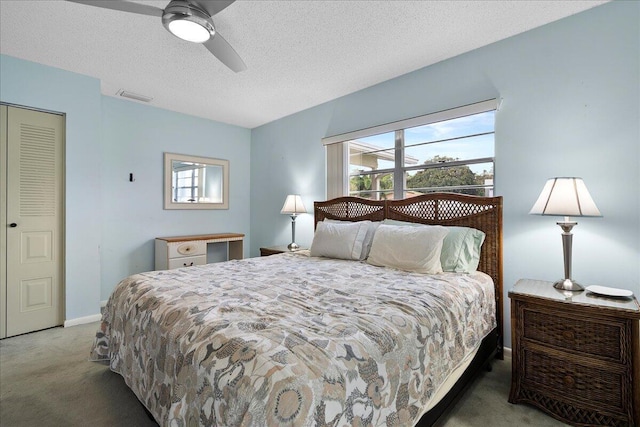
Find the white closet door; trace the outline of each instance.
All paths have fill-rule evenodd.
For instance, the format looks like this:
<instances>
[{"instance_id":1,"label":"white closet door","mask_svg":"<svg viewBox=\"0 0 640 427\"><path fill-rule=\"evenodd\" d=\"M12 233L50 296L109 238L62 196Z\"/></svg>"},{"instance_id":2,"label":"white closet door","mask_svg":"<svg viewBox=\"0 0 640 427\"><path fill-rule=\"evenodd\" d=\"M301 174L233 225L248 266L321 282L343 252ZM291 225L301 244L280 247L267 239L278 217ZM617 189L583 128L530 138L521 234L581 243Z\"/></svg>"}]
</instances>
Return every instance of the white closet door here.
<instances>
[{"instance_id":1,"label":"white closet door","mask_svg":"<svg viewBox=\"0 0 640 427\"><path fill-rule=\"evenodd\" d=\"M7 107L6 207L6 267L7 271L6 292L6 337L59 325L63 323L63 216L63 161L65 116L20 108Z\"/></svg>"}]
</instances>

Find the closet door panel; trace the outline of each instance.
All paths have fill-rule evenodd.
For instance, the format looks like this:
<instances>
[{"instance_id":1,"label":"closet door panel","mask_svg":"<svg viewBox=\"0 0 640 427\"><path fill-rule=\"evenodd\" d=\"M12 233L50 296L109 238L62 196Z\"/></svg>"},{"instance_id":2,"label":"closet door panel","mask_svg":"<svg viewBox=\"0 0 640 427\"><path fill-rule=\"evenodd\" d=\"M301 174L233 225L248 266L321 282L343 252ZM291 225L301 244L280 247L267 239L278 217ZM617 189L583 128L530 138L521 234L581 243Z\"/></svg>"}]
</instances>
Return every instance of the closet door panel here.
<instances>
[{"instance_id":1,"label":"closet door panel","mask_svg":"<svg viewBox=\"0 0 640 427\"><path fill-rule=\"evenodd\" d=\"M64 116L19 108L9 107L7 115L8 122L7 177L7 283L6 287L7 313L7 337L63 324L62 297L62 247L63 154Z\"/></svg>"},{"instance_id":2,"label":"closet door panel","mask_svg":"<svg viewBox=\"0 0 640 427\"><path fill-rule=\"evenodd\" d=\"M7 231L8 227L7 218L7 196L6 192L7 184L7 176L6 172L7 158L7 139L8 135L7 122L7 113L8 107L5 105L0 105L0 338L6 337L6 314L7 302L6 298L7 280L7 259L6 255L7 251Z\"/></svg>"}]
</instances>

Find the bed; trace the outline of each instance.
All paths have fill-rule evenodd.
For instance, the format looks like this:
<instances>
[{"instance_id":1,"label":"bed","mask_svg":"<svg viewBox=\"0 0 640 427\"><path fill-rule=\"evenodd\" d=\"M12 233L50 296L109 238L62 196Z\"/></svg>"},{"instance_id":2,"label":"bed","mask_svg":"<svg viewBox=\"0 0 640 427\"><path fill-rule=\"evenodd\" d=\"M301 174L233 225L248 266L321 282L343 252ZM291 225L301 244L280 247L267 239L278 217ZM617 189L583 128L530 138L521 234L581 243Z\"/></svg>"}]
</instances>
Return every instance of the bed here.
<instances>
[{"instance_id":1,"label":"bed","mask_svg":"<svg viewBox=\"0 0 640 427\"><path fill-rule=\"evenodd\" d=\"M295 426L390 425L434 425L460 395L478 371L502 354L502 251L501 198L434 193L397 201L375 201L349 197L314 203L316 237L322 227L348 227L342 225L326 226L331 222L378 225L384 221L400 222L379 227L380 235L397 230L407 232L406 223L474 228L485 234L476 272L424 274L373 265L366 260L346 260L292 253L132 275L117 285L109 299L91 351L91 360L106 362L114 372L119 373L159 425L288 425ZM376 234L371 248L378 247Z\"/></svg>"}]
</instances>

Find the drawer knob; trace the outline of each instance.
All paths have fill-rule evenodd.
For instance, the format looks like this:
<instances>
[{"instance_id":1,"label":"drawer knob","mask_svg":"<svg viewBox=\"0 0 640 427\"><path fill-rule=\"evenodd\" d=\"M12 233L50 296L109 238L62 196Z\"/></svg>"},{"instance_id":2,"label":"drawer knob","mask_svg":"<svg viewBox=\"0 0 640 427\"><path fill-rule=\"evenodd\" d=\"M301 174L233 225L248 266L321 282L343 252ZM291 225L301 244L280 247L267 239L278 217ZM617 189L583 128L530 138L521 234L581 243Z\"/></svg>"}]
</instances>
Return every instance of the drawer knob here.
<instances>
[{"instance_id":1,"label":"drawer knob","mask_svg":"<svg viewBox=\"0 0 640 427\"><path fill-rule=\"evenodd\" d=\"M575 332L572 330L564 330L562 334L565 339L570 340L575 340Z\"/></svg>"},{"instance_id":2,"label":"drawer knob","mask_svg":"<svg viewBox=\"0 0 640 427\"><path fill-rule=\"evenodd\" d=\"M568 387L572 387L575 385L575 381L573 377L569 375L566 375L563 379L564 385Z\"/></svg>"}]
</instances>

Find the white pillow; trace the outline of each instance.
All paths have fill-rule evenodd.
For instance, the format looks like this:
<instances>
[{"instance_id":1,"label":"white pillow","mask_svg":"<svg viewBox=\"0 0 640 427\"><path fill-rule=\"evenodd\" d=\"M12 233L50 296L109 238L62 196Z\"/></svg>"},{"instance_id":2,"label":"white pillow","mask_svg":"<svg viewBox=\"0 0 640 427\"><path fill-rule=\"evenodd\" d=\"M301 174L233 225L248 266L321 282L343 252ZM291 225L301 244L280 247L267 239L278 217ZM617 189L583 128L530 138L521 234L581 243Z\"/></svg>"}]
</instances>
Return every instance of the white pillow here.
<instances>
[{"instance_id":1,"label":"white pillow","mask_svg":"<svg viewBox=\"0 0 640 427\"><path fill-rule=\"evenodd\" d=\"M444 239L440 258L443 271L471 273L477 270L480 258L482 245L485 239L485 233L479 230L473 228L457 226L447 226L449 233ZM421 227L430 227L424 224L385 219L382 224Z\"/></svg>"},{"instance_id":2,"label":"white pillow","mask_svg":"<svg viewBox=\"0 0 640 427\"><path fill-rule=\"evenodd\" d=\"M318 223L316 229L310 251L310 255L314 257L325 257L343 259L360 260L363 252L363 244L369 227L370 221L353 222L329 222L323 221Z\"/></svg>"},{"instance_id":3,"label":"white pillow","mask_svg":"<svg viewBox=\"0 0 640 427\"><path fill-rule=\"evenodd\" d=\"M414 272L431 274L442 273L442 268L440 258L443 241L448 232L447 228L440 226L417 227L405 226L396 226L381 224L375 234L367 262L372 265L389 267Z\"/></svg>"},{"instance_id":4,"label":"white pillow","mask_svg":"<svg viewBox=\"0 0 640 427\"><path fill-rule=\"evenodd\" d=\"M368 223L368 226L365 238L363 242L362 252L359 258L361 260L366 259L369 255L375 232L381 223L380 221L370 221L360 221L363 222ZM353 224L354 222L345 221L330 219L325 219L324 222L335 223L349 223Z\"/></svg>"}]
</instances>

